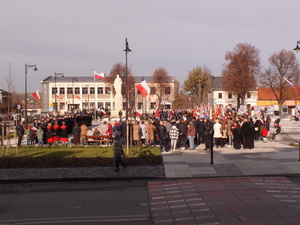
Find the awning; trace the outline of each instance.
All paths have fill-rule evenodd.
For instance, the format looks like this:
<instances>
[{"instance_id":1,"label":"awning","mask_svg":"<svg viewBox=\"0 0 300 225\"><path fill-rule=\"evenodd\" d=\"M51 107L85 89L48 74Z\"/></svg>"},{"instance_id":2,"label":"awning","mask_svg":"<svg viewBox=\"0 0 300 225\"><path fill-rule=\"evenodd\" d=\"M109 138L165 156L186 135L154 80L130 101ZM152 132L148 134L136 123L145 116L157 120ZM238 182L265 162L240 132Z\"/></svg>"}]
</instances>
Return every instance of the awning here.
<instances>
[{"instance_id":1,"label":"awning","mask_svg":"<svg viewBox=\"0 0 300 225\"><path fill-rule=\"evenodd\" d=\"M164 105L171 105L171 103L167 101L164 100L159 104Z\"/></svg>"}]
</instances>

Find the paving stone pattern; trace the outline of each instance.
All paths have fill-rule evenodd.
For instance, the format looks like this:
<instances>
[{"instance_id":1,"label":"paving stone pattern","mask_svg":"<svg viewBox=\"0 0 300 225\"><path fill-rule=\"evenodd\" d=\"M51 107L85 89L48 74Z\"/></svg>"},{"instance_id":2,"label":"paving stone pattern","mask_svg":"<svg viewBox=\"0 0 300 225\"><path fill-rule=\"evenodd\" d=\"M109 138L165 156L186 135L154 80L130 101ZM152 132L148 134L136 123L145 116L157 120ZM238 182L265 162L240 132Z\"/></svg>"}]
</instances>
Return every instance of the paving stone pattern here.
<instances>
[{"instance_id":1,"label":"paving stone pattern","mask_svg":"<svg viewBox=\"0 0 300 225\"><path fill-rule=\"evenodd\" d=\"M199 179L190 179L175 181L168 181L148 182L149 197L152 216L154 225L161 225L212 224L226 224L230 225L235 224L244 224L248 225L261 224L300 224L300 186L283 177L270 177L266 178L262 177L251 178L221 178Z\"/></svg>"}]
</instances>

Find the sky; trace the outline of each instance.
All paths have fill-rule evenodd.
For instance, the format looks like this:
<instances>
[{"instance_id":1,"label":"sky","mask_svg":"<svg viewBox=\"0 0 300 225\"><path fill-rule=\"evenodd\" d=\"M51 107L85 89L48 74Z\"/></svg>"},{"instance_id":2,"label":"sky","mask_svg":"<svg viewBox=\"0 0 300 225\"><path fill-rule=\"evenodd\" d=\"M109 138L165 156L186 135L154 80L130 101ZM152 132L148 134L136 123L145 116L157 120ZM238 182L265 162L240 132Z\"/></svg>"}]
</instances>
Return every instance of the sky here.
<instances>
[{"instance_id":1,"label":"sky","mask_svg":"<svg viewBox=\"0 0 300 225\"><path fill-rule=\"evenodd\" d=\"M274 53L283 49L290 50L296 47L296 43L300 38L299 10L300 6L300 0L154 0L148 1L136 0L0 0L0 89L8 90L8 78L11 77L14 90L23 94L25 89L25 64L37 65L38 71L33 71L33 67L28 69L28 92L33 92L41 88L41 81L50 76L54 76L55 72L62 73L66 76L93 76L93 71L109 73L113 65L119 62L125 64L125 39L127 38L131 51L128 55L128 65L136 76L151 76L156 69L163 67L182 84L186 79L189 71L198 66L207 66L214 76L220 76L224 65L226 52L232 51L238 43L248 43L260 50L261 63L264 68L268 66L268 58ZM300 60L300 54L296 58Z\"/></svg>"}]
</instances>

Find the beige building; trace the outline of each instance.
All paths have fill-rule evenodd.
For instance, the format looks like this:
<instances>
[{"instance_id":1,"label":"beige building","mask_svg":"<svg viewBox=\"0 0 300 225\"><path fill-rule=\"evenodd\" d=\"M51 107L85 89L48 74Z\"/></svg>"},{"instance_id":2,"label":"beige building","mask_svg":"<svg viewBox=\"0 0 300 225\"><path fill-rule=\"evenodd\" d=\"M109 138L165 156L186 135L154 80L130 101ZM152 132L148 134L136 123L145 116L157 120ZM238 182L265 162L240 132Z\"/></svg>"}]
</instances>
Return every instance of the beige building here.
<instances>
[{"instance_id":1,"label":"beige building","mask_svg":"<svg viewBox=\"0 0 300 225\"><path fill-rule=\"evenodd\" d=\"M41 82L42 88L41 96L42 100L42 111L46 112L51 111L55 112L56 110L61 113L78 109L82 110L98 109L102 107L114 110L114 95L113 84L106 81L106 79L96 79L92 76L75 76L71 77L69 76L61 77L49 76ZM136 109L138 109L143 112L151 112L158 107L158 97L155 93L158 87L157 83L152 82L152 77L135 77L136 86L144 79L148 84L152 92L148 96L143 98L138 92L137 89L131 90L135 92L134 104ZM161 106L167 108L171 108L174 100L175 84L173 77L169 83L165 83L162 92L162 99ZM123 108L125 108L125 96L123 96Z\"/></svg>"}]
</instances>

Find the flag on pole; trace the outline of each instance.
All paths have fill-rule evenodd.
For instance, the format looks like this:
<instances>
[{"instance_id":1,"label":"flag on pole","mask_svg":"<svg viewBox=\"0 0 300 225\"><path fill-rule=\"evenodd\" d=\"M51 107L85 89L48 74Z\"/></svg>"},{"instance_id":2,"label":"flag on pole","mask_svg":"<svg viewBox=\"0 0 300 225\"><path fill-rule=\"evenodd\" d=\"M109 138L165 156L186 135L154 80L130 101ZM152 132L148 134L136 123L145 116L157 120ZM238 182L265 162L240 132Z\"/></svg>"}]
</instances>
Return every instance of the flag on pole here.
<instances>
[{"instance_id":1,"label":"flag on pole","mask_svg":"<svg viewBox=\"0 0 300 225\"><path fill-rule=\"evenodd\" d=\"M78 99L81 100L81 97L79 95L75 97Z\"/></svg>"},{"instance_id":2,"label":"flag on pole","mask_svg":"<svg viewBox=\"0 0 300 225\"><path fill-rule=\"evenodd\" d=\"M136 110L135 113L137 116L142 116L142 113L138 110Z\"/></svg>"},{"instance_id":3,"label":"flag on pole","mask_svg":"<svg viewBox=\"0 0 300 225\"><path fill-rule=\"evenodd\" d=\"M145 97L150 93L150 88L144 79L141 83L136 86L136 87L142 96Z\"/></svg>"},{"instance_id":4,"label":"flag on pole","mask_svg":"<svg viewBox=\"0 0 300 225\"><path fill-rule=\"evenodd\" d=\"M94 79L104 79L104 73L102 73L98 74L95 70L94 73Z\"/></svg>"},{"instance_id":5,"label":"flag on pole","mask_svg":"<svg viewBox=\"0 0 300 225\"><path fill-rule=\"evenodd\" d=\"M291 86L296 89L300 91L300 88L295 85L287 79L284 77L283 77L286 82Z\"/></svg>"},{"instance_id":6,"label":"flag on pole","mask_svg":"<svg viewBox=\"0 0 300 225\"><path fill-rule=\"evenodd\" d=\"M57 94L56 93L56 97L61 100L63 98Z\"/></svg>"},{"instance_id":7,"label":"flag on pole","mask_svg":"<svg viewBox=\"0 0 300 225\"><path fill-rule=\"evenodd\" d=\"M101 108L101 113L102 115L106 115L106 112L102 109Z\"/></svg>"},{"instance_id":8,"label":"flag on pole","mask_svg":"<svg viewBox=\"0 0 300 225\"><path fill-rule=\"evenodd\" d=\"M36 101L40 100L39 90L38 90L33 93L32 94L32 95Z\"/></svg>"}]
</instances>

